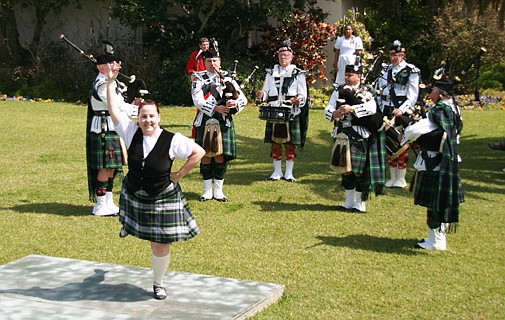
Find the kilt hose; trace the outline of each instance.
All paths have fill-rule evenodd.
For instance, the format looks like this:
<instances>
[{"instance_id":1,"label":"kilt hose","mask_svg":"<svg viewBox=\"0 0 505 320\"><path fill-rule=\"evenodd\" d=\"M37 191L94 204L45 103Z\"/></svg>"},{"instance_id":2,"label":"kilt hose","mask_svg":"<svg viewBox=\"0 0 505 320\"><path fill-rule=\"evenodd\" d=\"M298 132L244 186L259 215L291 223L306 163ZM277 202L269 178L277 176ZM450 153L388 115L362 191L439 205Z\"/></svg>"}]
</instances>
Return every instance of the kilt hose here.
<instances>
[{"instance_id":1,"label":"kilt hose","mask_svg":"<svg viewBox=\"0 0 505 320\"><path fill-rule=\"evenodd\" d=\"M289 120L289 127L290 139L289 143L290 143L296 146L300 146L301 144L301 139L300 120L299 116L295 116L293 120ZM276 143L272 140L273 126L272 122L268 121L267 121L265 129L264 143Z\"/></svg>"},{"instance_id":2,"label":"kilt hose","mask_svg":"<svg viewBox=\"0 0 505 320\"><path fill-rule=\"evenodd\" d=\"M221 131L223 148L223 153L225 162L231 161L236 158L236 136L234 127L234 123L235 122L231 121L231 127L226 127L224 120L219 120L220 127ZM205 122L211 118L205 115L204 115L202 120L201 125L196 127L196 134L195 141L198 145L203 146L203 139L205 131ZM221 114L218 115L221 116Z\"/></svg>"},{"instance_id":3,"label":"kilt hose","mask_svg":"<svg viewBox=\"0 0 505 320\"><path fill-rule=\"evenodd\" d=\"M143 190L132 192L129 191L128 180L128 176L124 179L119 203L120 211L119 220L123 224L123 228L127 233L144 240L160 243L169 244L175 242L181 242L191 239L200 233L196 221L192 215L186 199L179 184L171 184L164 190L157 195L151 196Z\"/></svg>"}]
</instances>

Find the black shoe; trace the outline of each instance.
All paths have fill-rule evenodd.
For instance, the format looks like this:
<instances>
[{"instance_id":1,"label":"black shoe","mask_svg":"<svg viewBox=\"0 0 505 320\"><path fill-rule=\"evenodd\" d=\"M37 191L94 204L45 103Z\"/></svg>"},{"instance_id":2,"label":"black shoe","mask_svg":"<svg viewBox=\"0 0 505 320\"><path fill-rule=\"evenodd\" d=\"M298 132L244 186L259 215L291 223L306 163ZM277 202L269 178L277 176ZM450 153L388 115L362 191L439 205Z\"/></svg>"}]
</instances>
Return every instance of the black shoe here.
<instances>
[{"instance_id":1,"label":"black shoe","mask_svg":"<svg viewBox=\"0 0 505 320\"><path fill-rule=\"evenodd\" d=\"M161 286L155 285L153 285L153 288L154 298L158 300L162 300L166 299L167 295L165 288Z\"/></svg>"},{"instance_id":2,"label":"black shoe","mask_svg":"<svg viewBox=\"0 0 505 320\"><path fill-rule=\"evenodd\" d=\"M211 198L209 199L202 196L199 198L200 203L201 202L203 202L208 201L213 199Z\"/></svg>"},{"instance_id":3,"label":"black shoe","mask_svg":"<svg viewBox=\"0 0 505 320\"><path fill-rule=\"evenodd\" d=\"M128 236L128 234L125 230L124 227L120 230L119 237L122 238L126 238L124 237Z\"/></svg>"},{"instance_id":4,"label":"black shoe","mask_svg":"<svg viewBox=\"0 0 505 320\"><path fill-rule=\"evenodd\" d=\"M214 197L215 200L221 202L228 202L228 198L224 197L225 198L221 198L219 199Z\"/></svg>"}]
</instances>

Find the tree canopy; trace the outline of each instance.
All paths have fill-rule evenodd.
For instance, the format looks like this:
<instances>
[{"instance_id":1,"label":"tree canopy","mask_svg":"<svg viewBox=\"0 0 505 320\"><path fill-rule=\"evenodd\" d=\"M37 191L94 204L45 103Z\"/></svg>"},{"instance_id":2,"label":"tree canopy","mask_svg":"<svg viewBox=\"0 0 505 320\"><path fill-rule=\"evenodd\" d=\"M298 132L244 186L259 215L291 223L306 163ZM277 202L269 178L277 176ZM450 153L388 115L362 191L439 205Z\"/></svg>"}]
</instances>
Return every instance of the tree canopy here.
<instances>
[{"instance_id":1,"label":"tree canopy","mask_svg":"<svg viewBox=\"0 0 505 320\"><path fill-rule=\"evenodd\" d=\"M272 63L271 54L279 39L286 34L291 38L294 49L298 51L297 63L312 72L314 79L324 78L324 64L328 54L321 48L329 41L333 41L335 27L343 24L343 19L332 25L323 22L327 14L318 9L316 0L155 0L111 0L111 19L118 19L124 25L143 29L142 59L137 63L144 65L135 69L140 73L144 70L154 82L161 82L160 86L173 85L174 81L165 83L168 76L185 82L185 74L181 71L190 51L194 50L200 37L217 38L220 48L231 61L239 57L252 65L256 64L265 65ZM486 53L482 55L482 62L490 65L502 62L505 57L505 0L386 0L362 0L354 15L368 52L375 52L388 47L391 42L399 38L407 47L407 60L417 65L422 70L423 78L427 79L435 68L443 61L449 63L452 71L456 73L463 69L481 48L486 48ZM35 85L46 85L52 81L61 82L58 78L51 80L44 71L48 62L41 59L41 48L47 19L68 6L80 7L84 0L0 0L1 31L7 35L8 44L0 47L1 66L0 79L15 80L0 82L17 90ZM14 8L31 8L35 15L36 29L29 45L20 45ZM169 93L158 91L160 97L181 94L179 89ZM259 40L264 42L258 45L253 44Z\"/></svg>"}]
</instances>

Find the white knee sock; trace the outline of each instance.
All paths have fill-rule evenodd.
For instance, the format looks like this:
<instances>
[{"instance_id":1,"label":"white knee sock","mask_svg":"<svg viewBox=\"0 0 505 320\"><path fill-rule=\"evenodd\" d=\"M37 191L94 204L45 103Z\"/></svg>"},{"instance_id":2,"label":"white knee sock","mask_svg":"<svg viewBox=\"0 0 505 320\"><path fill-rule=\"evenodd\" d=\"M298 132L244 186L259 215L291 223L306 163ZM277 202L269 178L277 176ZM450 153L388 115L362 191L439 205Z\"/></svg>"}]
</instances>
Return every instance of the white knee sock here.
<instances>
[{"instance_id":1,"label":"white knee sock","mask_svg":"<svg viewBox=\"0 0 505 320\"><path fill-rule=\"evenodd\" d=\"M163 279L166 272L170 263L170 251L166 256L160 257L156 256L152 253L152 265L154 276L154 284L156 285L163 286Z\"/></svg>"}]
</instances>

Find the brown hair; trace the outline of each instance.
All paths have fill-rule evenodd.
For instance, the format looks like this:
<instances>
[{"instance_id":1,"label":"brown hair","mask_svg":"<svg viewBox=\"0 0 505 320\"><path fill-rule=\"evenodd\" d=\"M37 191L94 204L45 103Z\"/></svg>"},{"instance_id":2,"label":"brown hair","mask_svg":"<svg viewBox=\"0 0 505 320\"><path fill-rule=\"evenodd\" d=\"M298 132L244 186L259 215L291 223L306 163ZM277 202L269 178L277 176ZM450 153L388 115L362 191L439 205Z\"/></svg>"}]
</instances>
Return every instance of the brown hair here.
<instances>
[{"instance_id":1,"label":"brown hair","mask_svg":"<svg viewBox=\"0 0 505 320\"><path fill-rule=\"evenodd\" d=\"M158 105L152 100L142 100L142 101L139 106L139 114L141 109L141 108L147 105L152 105L156 107L156 110L159 115L160 111Z\"/></svg>"}]
</instances>

